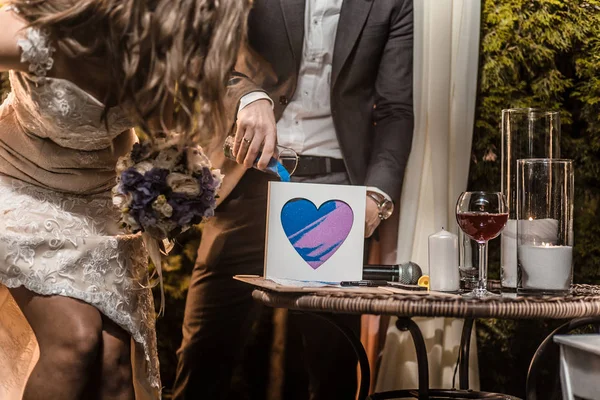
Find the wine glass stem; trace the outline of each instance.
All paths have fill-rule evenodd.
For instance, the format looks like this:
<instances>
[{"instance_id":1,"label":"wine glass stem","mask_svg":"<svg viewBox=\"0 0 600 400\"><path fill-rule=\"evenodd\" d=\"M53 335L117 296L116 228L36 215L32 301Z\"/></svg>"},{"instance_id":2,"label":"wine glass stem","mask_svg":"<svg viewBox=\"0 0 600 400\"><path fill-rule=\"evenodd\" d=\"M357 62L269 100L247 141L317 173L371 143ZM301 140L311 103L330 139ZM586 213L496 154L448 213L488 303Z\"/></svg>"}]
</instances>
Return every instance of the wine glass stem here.
<instances>
[{"instance_id":1,"label":"wine glass stem","mask_svg":"<svg viewBox=\"0 0 600 400\"><path fill-rule=\"evenodd\" d=\"M479 257L479 271L478 290L483 291L487 290L487 279L488 263L488 259L487 248L488 250L487 241L482 243L478 243Z\"/></svg>"}]
</instances>

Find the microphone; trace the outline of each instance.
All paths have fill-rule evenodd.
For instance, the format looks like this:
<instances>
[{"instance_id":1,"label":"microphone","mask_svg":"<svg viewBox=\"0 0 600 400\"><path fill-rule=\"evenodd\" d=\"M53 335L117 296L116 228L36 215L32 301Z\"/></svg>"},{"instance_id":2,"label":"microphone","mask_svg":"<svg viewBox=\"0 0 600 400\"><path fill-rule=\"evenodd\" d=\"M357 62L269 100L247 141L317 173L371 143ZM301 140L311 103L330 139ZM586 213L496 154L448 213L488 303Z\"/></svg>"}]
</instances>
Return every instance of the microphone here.
<instances>
[{"instance_id":1,"label":"microphone","mask_svg":"<svg viewBox=\"0 0 600 400\"><path fill-rule=\"evenodd\" d=\"M382 280L390 282L398 282L409 285L416 285L419 279L422 275L422 271L419 265L413 262L405 262L407 263L392 265L365 265L363 268L363 280Z\"/></svg>"}]
</instances>

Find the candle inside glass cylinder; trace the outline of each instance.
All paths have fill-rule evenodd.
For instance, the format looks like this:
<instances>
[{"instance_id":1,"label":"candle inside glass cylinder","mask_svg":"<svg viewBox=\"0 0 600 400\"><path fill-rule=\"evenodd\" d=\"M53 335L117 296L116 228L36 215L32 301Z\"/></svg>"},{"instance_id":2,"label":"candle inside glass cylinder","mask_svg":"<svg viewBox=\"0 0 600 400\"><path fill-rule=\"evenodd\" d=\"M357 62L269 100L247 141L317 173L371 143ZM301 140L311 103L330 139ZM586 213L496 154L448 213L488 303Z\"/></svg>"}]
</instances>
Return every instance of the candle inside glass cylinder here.
<instances>
[{"instance_id":1,"label":"candle inside glass cylinder","mask_svg":"<svg viewBox=\"0 0 600 400\"><path fill-rule=\"evenodd\" d=\"M529 289L555 291L569 291L572 280L572 246L556 246L546 243L542 243L542 245L520 245L518 248L518 260L521 270L522 289Z\"/></svg>"},{"instance_id":2,"label":"candle inside glass cylinder","mask_svg":"<svg viewBox=\"0 0 600 400\"><path fill-rule=\"evenodd\" d=\"M502 286L508 288L517 288L517 220L508 220L505 228L502 234ZM523 240L546 243L556 243L558 236L558 220L546 218L534 220L532 217L527 219L519 221L518 234Z\"/></svg>"}]
</instances>

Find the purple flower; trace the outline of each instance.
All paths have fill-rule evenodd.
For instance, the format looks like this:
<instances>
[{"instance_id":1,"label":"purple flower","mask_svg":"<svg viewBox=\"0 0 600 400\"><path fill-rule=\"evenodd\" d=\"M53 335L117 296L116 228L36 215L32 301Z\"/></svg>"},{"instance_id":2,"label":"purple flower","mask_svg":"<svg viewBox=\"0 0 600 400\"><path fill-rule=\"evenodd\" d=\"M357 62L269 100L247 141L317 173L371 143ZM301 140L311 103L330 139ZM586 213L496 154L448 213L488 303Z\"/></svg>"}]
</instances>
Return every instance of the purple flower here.
<instances>
[{"instance_id":1,"label":"purple flower","mask_svg":"<svg viewBox=\"0 0 600 400\"><path fill-rule=\"evenodd\" d=\"M173 209L171 220L172 220L182 227L201 222L207 208L207 204L203 201L202 197L197 196L193 198L188 197L182 194L177 193L173 193L168 200L168 202Z\"/></svg>"},{"instance_id":2,"label":"purple flower","mask_svg":"<svg viewBox=\"0 0 600 400\"><path fill-rule=\"evenodd\" d=\"M210 168L204 167L201 174L197 174L197 178L200 184L202 190L215 191L218 184L214 177Z\"/></svg>"},{"instance_id":3,"label":"purple flower","mask_svg":"<svg viewBox=\"0 0 600 400\"><path fill-rule=\"evenodd\" d=\"M143 176L133 168L127 168L121 175L121 184L124 190L129 191L134 190L137 185L143 180Z\"/></svg>"},{"instance_id":4,"label":"purple flower","mask_svg":"<svg viewBox=\"0 0 600 400\"><path fill-rule=\"evenodd\" d=\"M202 198L203 202L209 207L214 207L215 203L216 203L214 191L207 191L203 193Z\"/></svg>"},{"instance_id":5,"label":"purple flower","mask_svg":"<svg viewBox=\"0 0 600 400\"><path fill-rule=\"evenodd\" d=\"M132 193L133 199L132 207L137 209L151 206L152 202L161 194L167 193L170 190L166 184L166 177L168 174L168 170L153 168L153 169L145 173L142 179L137 181L136 185L128 188Z\"/></svg>"},{"instance_id":6,"label":"purple flower","mask_svg":"<svg viewBox=\"0 0 600 400\"><path fill-rule=\"evenodd\" d=\"M166 169L153 168L153 169L145 173L144 176L145 181L149 183L155 189L160 191L164 191L168 190L168 186L166 182L166 179L170 171Z\"/></svg>"},{"instance_id":7,"label":"purple flower","mask_svg":"<svg viewBox=\"0 0 600 400\"><path fill-rule=\"evenodd\" d=\"M152 204L160 194L169 195L170 189L166 183L166 177L170 171L164 169L154 168L142 175L133 168L129 168L122 173L120 191L131 194L132 200L129 206L131 216L135 219L138 224L144 228L150 227L158 223L156 214L152 207Z\"/></svg>"},{"instance_id":8,"label":"purple flower","mask_svg":"<svg viewBox=\"0 0 600 400\"><path fill-rule=\"evenodd\" d=\"M155 213L154 210L141 209L139 212L138 220L141 226L145 228L150 227L156 224L157 222L157 218Z\"/></svg>"}]
</instances>

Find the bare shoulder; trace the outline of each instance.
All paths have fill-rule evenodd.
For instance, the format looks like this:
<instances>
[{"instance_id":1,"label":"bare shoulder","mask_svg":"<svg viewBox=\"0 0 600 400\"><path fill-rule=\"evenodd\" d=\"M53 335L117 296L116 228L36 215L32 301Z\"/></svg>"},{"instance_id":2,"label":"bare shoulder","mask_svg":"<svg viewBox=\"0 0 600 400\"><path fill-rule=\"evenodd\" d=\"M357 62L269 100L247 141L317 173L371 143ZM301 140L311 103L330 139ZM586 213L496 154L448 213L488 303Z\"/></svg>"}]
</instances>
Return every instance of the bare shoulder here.
<instances>
[{"instance_id":1,"label":"bare shoulder","mask_svg":"<svg viewBox=\"0 0 600 400\"><path fill-rule=\"evenodd\" d=\"M26 27L26 23L18 14L7 7L0 7L0 26L2 26L2 33L0 36L0 71L13 70L27 71L27 65L20 62L21 54L21 50L17 44L18 39L22 34L22 30Z\"/></svg>"}]
</instances>

